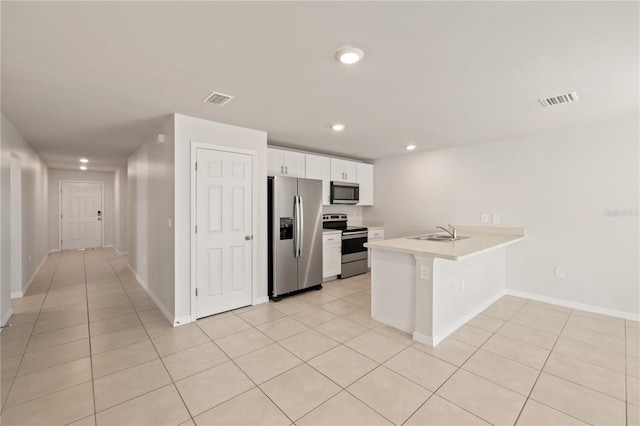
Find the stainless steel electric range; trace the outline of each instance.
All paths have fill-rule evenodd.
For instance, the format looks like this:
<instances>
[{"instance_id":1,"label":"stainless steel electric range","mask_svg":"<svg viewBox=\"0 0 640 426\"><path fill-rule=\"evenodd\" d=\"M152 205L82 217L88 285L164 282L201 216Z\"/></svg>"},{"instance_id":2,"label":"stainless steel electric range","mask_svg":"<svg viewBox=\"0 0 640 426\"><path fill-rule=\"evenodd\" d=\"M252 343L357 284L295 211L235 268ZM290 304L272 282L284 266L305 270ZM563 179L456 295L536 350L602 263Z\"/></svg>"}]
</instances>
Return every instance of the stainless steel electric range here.
<instances>
[{"instance_id":1,"label":"stainless steel electric range","mask_svg":"<svg viewBox=\"0 0 640 426\"><path fill-rule=\"evenodd\" d=\"M347 226L347 214L323 214L323 228L327 229L342 230L342 242L341 273L338 278L346 278L357 275L366 273L368 270L368 250L364 245L368 240L368 229L365 227Z\"/></svg>"}]
</instances>

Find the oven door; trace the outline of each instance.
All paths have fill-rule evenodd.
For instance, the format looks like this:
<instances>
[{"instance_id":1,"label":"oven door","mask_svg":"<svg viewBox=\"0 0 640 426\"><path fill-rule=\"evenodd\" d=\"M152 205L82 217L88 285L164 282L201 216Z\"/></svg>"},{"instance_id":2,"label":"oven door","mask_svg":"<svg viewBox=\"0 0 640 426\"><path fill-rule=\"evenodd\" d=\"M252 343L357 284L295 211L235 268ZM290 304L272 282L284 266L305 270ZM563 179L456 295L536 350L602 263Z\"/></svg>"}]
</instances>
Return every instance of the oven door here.
<instances>
[{"instance_id":1,"label":"oven door","mask_svg":"<svg viewBox=\"0 0 640 426\"><path fill-rule=\"evenodd\" d=\"M368 231L363 232L359 232L348 234L343 233L342 240L342 263L346 263L365 259L366 260L368 256L368 250L364 245L368 240Z\"/></svg>"}]
</instances>

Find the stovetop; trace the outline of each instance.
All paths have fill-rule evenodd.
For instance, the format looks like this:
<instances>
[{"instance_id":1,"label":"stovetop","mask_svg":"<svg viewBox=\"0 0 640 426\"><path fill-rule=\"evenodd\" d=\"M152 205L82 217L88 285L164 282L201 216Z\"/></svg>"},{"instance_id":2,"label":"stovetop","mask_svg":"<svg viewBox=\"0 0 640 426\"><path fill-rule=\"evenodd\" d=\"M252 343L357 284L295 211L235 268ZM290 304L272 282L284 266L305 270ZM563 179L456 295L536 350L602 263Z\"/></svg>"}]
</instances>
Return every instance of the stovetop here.
<instances>
[{"instance_id":1,"label":"stovetop","mask_svg":"<svg viewBox=\"0 0 640 426\"><path fill-rule=\"evenodd\" d=\"M347 214L323 214L323 228L325 229L340 230L344 232L360 232L369 230L365 227L357 226L347 226Z\"/></svg>"}]
</instances>

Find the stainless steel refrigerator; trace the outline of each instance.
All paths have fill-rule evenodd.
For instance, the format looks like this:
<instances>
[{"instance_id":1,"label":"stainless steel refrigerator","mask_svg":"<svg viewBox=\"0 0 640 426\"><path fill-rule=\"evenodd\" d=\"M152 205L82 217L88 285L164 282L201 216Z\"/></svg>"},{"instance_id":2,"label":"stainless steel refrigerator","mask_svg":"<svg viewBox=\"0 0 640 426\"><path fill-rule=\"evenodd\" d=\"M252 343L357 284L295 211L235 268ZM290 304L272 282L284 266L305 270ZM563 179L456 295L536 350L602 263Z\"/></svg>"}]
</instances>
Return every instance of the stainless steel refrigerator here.
<instances>
[{"instance_id":1,"label":"stainless steel refrigerator","mask_svg":"<svg viewBox=\"0 0 640 426\"><path fill-rule=\"evenodd\" d=\"M283 295L313 287L321 288L322 280L322 232L322 181L318 180L275 176L277 177L268 177L269 267L269 297L277 301Z\"/></svg>"}]
</instances>

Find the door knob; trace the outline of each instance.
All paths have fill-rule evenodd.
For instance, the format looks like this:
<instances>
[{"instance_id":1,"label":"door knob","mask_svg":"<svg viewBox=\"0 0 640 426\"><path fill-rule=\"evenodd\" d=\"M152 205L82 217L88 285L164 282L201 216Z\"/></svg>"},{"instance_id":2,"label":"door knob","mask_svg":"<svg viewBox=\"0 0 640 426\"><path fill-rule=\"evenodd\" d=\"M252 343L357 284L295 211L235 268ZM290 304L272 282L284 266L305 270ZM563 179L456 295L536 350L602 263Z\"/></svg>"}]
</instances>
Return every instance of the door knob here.
<instances>
[{"instance_id":1,"label":"door knob","mask_svg":"<svg viewBox=\"0 0 640 426\"><path fill-rule=\"evenodd\" d=\"M253 239L253 235L248 235L243 238L248 241Z\"/></svg>"}]
</instances>

